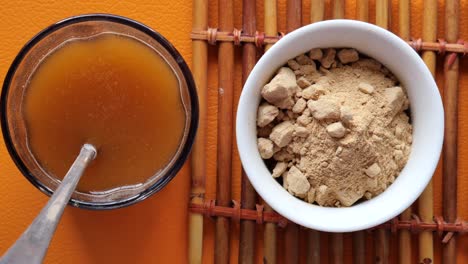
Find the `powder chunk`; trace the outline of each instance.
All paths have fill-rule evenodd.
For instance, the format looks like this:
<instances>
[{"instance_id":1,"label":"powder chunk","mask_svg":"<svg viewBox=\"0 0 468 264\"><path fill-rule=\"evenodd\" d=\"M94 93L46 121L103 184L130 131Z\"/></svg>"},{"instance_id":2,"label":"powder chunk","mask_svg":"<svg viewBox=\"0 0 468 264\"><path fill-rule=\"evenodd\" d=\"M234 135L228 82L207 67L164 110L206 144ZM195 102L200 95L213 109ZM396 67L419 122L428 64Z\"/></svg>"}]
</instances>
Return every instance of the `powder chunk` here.
<instances>
[{"instance_id":1,"label":"powder chunk","mask_svg":"<svg viewBox=\"0 0 468 264\"><path fill-rule=\"evenodd\" d=\"M321 63L322 67L326 68L330 68L330 67L335 61L336 50L332 48L327 48L329 49L325 49L323 56L321 60Z\"/></svg>"},{"instance_id":2,"label":"powder chunk","mask_svg":"<svg viewBox=\"0 0 468 264\"><path fill-rule=\"evenodd\" d=\"M310 184L305 176L297 167L293 166L288 170L287 177L286 179L288 187L288 191L294 195L303 198L306 196L310 188Z\"/></svg>"},{"instance_id":3,"label":"powder chunk","mask_svg":"<svg viewBox=\"0 0 468 264\"><path fill-rule=\"evenodd\" d=\"M326 94L326 91L322 85L318 84L315 84L308 87L302 91L302 97L306 99L311 99L316 100L322 95Z\"/></svg>"},{"instance_id":4,"label":"powder chunk","mask_svg":"<svg viewBox=\"0 0 468 264\"><path fill-rule=\"evenodd\" d=\"M340 116L340 109L336 102L331 100L325 99L320 99L316 101L310 100L307 103L307 105L312 114L312 116L316 119L320 120L327 119L338 119Z\"/></svg>"},{"instance_id":5,"label":"powder chunk","mask_svg":"<svg viewBox=\"0 0 468 264\"><path fill-rule=\"evenodd\" d=\"M316 70L312 72L307 74L301 75L304 77L312 84L315 83L317 83L323 75L315 69Z\"/></svg>"},{"instance_id":6,"label":"powder chunk","mask_svg":"<svg viewBox=\"0 0 468 264\"><path fill-rule=\"evenodd\" d=\"M296 82L296 78L294 72L288 68L284 67L279 70L277 74L271 81L271 82L265 85L262 90L261 93L264 99L270 103L279 107L283 109L288 107L292 107L294 102L291 98L297 87Z\"/></svg>"},{"instance_id":7,"label":"powder chunk","mask_svg":"<svg viewBox=\"0 0 468 264\"><path fill-rule=\"evenodd\" d=\"M313 203L315 202L315 198L316 192L315 188L310 188L308 192L306 197L306 201L309 203Z\"/></svg>"},{"instance_id":8,"label":"powder chunk","mask_svg":"<svg viewBox=\"0 0 468 264\"><path fill-rule=\"evenodd\" d=\"M315 195L315 200L318 204L323 206L329 204L334 200L330 190L327 185L322 185L317 188Z\"/></svg>"},{"instance_id":9,"label":"powder chunk","mask_svg":"<svg viewBox=\"0 0 468 264\"><path fill-rule=\"evenodd\" d=\"M282 109L288 109L292 108L294 104L294 100L290 97L288 97L274 104L279 108Z\"/></svg>"},{"instance_id":10,"label":"powder chunk","mask_svg":"<svg viewBox=\"0 0 468 264\"><path fill-rule=\"evenodd\" d=\"M348 126L352 126L354 125L353 122L355 114L351 108L347 107L341 107L340 112L341 115L340 118L343 123Z\"/></svg>"},{"instance_id":11,"label":"powder chunk","mask_svg":"<svg viewBox=\"0 0 468 264\"><path fill-rule=\"evenodd\" d=\"M367 175L372 178L378 175L381 171L381 169L377 163L373 163L372 165L365 170L366 175Z\"/></svg>"},{"instance_id":12,"label":"powder chunk","mask_svg":"<svg viewBox=\"0 0 468 264\"><path fill-rule=\"evenodd\" d=\"M341 153L343 150L343 149L340 145L339 148L338 146L335 152L335 156L336 154L338 157L339 153L340 155Z\"/></svg>"},{"instance_id":13,"label":"powder chunk","mask_svg":"<svg viewBox=\"0 0 468 264\"><path fill-rule=\"evenodd\" d=\"M267 103L262 103L259 107L257 114L257 126L262 127L264 127L269 124L275 119L279 112L278 108L274 106Z\"/></svg>"},{"instance_id":14,"label":"powder chunk","mask_svg":"<svg viewBox=\"0 0 468 264\"><path fill-rule=\"evenodd\" d=\"M297 85L301 88L305 88L311 85L311 83L306 79L308 78L302 77L301 77L297 79Z\"/></svg>"},{"instance_id":15,"label":"powder chunk","mask_svg":"<svg viewBox=\"0 0 468 264\"><path fill-rule=\"evenodd\" d=\"M388 88L384 90L384 95L387 101L388 105L393 111L397 111L401 109L404 103L404 93L401 87L391 87L393 88Z\"/></svg>"},{"instance_id":16,"label":"powder chunk","mask_svg":"<svg viewBox=\"0 0 468 264\"><path fill-rule=\"evenodd\" d=\"M315 68L315 64L312 59L305 55L306 54L302 54L296 57L296 61L301 65L313 65Z\"/></svg>"},{"instance_id":17,"label":"powder chunk","mask_svg":"<svg viewBox=\"0 0 468 264\"><path fill-rule=\"evenodd\" d=\"M292 59L287 62L287 63L290 68L295 71L295 70L299 70L300 69L300 65L296 60Z\"/></svg>"},{"instance_id":18,"label":"powder chunk","mask_svg":"<svg viewBox=\"0 0 468 264\"><path fill-rule=\"evenodd\" d=\"M339 51L337 55L341 63L345 64L357 61L359 60L359 56L358 52L354 49L343 49Z\"/></svg>"},{"instance_id":19,"label":"powder chunk","mask_svg":"<svg viewBox=\"0 0 468 264\"><path fill-rule=\"evenodd\" d=\"M297 123L303 126L305 126L311 123L312 122L312 118L309 116L307 116L303 114L304 115L299 116L296 121L297 121Z\"/></svg>"},{"instance_id":20,"label":"powder chunk","mask_svg":"<svg viewBox=\"0 0 468 264\"><path fill-rule=\"evenodd\" d=\"M321 60L321 59L323 55L323 54L322 50L319 48L313 48L315 49L311 49L309 53L309 57L314 60Z\"/></svg>"},{"instance_id":21,"label":"powder chunk","mask_svg":"<svg viewBox=\"0 0 468 264\"><path fill-rule=\"evenodd\" d=\"M344 191L338 191L334 194L336 194L336 197L339 201L341 205L346 206L350 206L352 205L361 198L363 197L363 194L358 192L346 190Z\"/></svg>"},{"instance_id":22,"label":"powder chunk","mask_svg":"<svg viewBox=\"0 0 468 264\"><path fill-rule=\"evenodd\" d=\"M293 160L295 154L288 152L287 148L283 148L277 152L273 155L273 158L277 161L289 162L289 161Z\"/></svg>"},{"instance_id":23,"label":"powder chunk","mask_svg":"<svg viewBox=\"0 0 468 264\"><path fill-rule=\"evenodd\" d=\"M370 69L371 70L377 71L381 70L382 66L382 64L373 59L361 59L354 63L357 67Z\"/></svg>"},{"instance_id":24,"label":"powder chunk","mask_svg":"<svg viewBox=\"0 0 468 264\"><path fill-rule=\"evenodd\" d=\"M374 92L374 88L373 86L369 84L364 82L360 82L358 86L359 91L360 91L366 94L372 94Z\"/></svg>"},{"instance_id":25,"label":"powder chunk","mask_svg":"<svg viewBox=\"0 0 468 264\"><path fill-rule=\"evenodd\" d=\"M291 120L294 119L297 115L291 110L287 110L286 113L290 120L291 118Z\"/></svg>"},{"instance_id":26,"label":"powder chunk","mask_svg":"<svg viewBox=\"0 0 468 264\"><path fill-rule=\"evenodd\" d=\"M302 113L306 107L307 106L307 102L302 98L298 99L292 109L293 112L296 113Z\"/></svg>"},{"instance_id":27,"label":"powder chunk","mask_svg":"<svg viewBox=\"0 0 468 264\"><path fill-rule=\"evenodd\" d=\"M300 75L310 75L316 72L317 70L315 65L301 65L298 70L295 71L295 74Z\"/></svg>"},{"instance_id":28,"label":"powder chunk","mask_svg":"<svg viewBox=\"0 0 468 264\"><path fill-rule=\"evenodd\" d=\"M341 122L336 122L327 126L326 130L331 137L337 138L341 138L345 135L346 131L345 127L343 126Z\"/></svg>"},{"instance_id":29,"label":"powder chunk","mask_svg":"<svg viewBox=\"0 0 468 264\"><path fill-rule=\"evenodd\" d=\"M294 131L294 127L292 123L289 121L284 121L274 127L271 134L270 133L270 138L277 146L282 147L286 146L292 139Z\"/></svg>"},{"instance_id":30,"label":"powder chunk","mask_svg":"<svg viewBox=\"0 0 468 264\"><path fill-rule=\"evenodd\" d=\"M278 121L285 121L285 120L287 117L283 111L279 111L279 112L275 120Z\"/></svg>"},{"instance_id":31,"label":"powder chunk","mask_svg":"<svg viewBox=\"0 0 468 264\"><path fill-rule=\"evenodd\" d=\"M263 159L270 159L273 155L274 154L273 147L273 143L271 140L264 138L259 138L258 141L258 147L260 154Z\"/></svg>"},{"instance_id":32,"label":"powder chunk","mask_svg":"<svg viewBox=\"0 0 468 264\"><path fill-rule=\"evenodd\" d=\"M281 176L286 170L287 168L287 164L284 162L278 162L275 166L275 167L272 172L272 177L277 178Z\"/></svg>"},{"instance_id":33,"label":"powder chunk","mask_svg":"<svg viewBox=\"0 0 468 264\"><path fill-rule=\"evenodd\" d=\"M295 129L295 135L299 137L307 137L309 134L310 133L308 129L304 127L298 126L296 126Z\"/></svg>"}]
</instances>

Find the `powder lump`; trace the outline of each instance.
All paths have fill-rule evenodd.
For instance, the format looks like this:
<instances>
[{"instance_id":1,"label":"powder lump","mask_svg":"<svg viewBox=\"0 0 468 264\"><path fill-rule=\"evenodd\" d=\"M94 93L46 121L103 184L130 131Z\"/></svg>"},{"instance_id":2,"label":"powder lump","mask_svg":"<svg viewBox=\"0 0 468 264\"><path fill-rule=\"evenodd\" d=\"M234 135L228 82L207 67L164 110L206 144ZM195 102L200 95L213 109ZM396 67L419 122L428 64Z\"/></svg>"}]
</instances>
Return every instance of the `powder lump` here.
<instances>
[{"instance_id":1,"label":"powder lump","mask_svg":"<svg viewBox=\"0 0 468 264\"><path fill-rule=\"evenodd\" d=\"M409 105L405 90L390 72L378 62L370 58L365 58L353 49L315 49L288 61L262 89L261 93L264 100L259 107L257 115L258 146L261 156L271 164L272 176L280 181L291 194L310 203L335 207L352 205L361 199L371 199L384 191L395 179L406 163L410 152L412 140L412 128L406 111Z\"/></svg>"}]
</instances>

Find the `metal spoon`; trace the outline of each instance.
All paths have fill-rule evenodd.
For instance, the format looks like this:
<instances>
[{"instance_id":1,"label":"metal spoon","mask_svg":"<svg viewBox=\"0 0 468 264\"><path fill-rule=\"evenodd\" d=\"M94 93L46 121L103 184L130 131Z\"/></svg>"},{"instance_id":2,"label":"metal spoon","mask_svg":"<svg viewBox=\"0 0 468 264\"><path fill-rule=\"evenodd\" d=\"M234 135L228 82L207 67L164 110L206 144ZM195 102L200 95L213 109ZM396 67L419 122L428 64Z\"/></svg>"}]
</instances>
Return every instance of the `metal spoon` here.
<instances>
[{"instance_id":1,"label":"metal spoon","mask_svg":"<svg viewBox=\"0 0 468 264\"><path fill-rule=\"evenodd\" d=\"M80 153L70 168L63 180L46 205L28 228L15 243L4 255L0 260L0 264L22 264L26 263L33 264L37 264L42 263L57 225L70 198L76 186L84 171L91 161L96 157L97 151L93 145L89 144L84 144L81 149Z\"/></svg>"}]
</instances>

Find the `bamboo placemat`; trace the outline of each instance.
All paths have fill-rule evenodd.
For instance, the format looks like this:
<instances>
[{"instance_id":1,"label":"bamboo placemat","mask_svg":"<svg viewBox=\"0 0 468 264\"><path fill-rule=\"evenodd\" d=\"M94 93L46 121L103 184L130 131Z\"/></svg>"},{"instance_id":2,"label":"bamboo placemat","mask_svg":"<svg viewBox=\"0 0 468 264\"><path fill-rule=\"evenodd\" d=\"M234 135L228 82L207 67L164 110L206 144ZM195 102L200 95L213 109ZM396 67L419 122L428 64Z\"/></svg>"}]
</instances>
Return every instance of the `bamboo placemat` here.
<instances>
[{"instance_id":1,"label":"bamboo placemat","mask_svg":"<svg viewBox=\"0 0 468 264\"><path fill-rule=\"evenodd\" d=\"M446 19L438 18L442 5L436 0L426 0L423 4L423 22L421 38L411 38L412 5L410 0L393 1L383 0L370 1L364 0L353 1L352 7L344 0L325 1L321 0L289 0L280 8L276 0L243 0L241 10L236 9L232 0L218 0L217 28L208 25L209 9L208 0L193 0L193 62L192 69L199 93L201 109L200 129L192 156L192 185L189 224L190 233L189 246L190 263L201 263L203 259L211 259L203 255L203 226L215 225L214 263L230 263L231 231L239 226L238 263L255 263L261 260L266 263L351 263L379 263L434 263L434 249L442 248L441 263L456 263L457 256L456 243L458 236L468 231L468 223L464 220L457 218L458 98L460 58L468 51L468 44L459 38L459 9L460 1L448 0L443 4ZM442 171L443 179L443 215L434 215L434 196L431 182L413 208L408 208L401 216L371 230L362 231L351 234L330 234L302 228L273 212L269 206L262 203L242 171L240 201L231 200L233 147L233 123L237 99L236 84L242 83L235 78L235 71L241 66L243 83L260 55L285 34L303 25L304 14L308 14L311 23L325 19L344 18L348 8L355 9L355 16L350 18L366 21L375 21L376 25L391 30L407 41L409 45L419 52L432 74L436 76L437 63L441 64L442 75L444 86L440 88L444 95L445 121L445 139ZM208 55L212 48L215 53L217 48L218 97L217 132L217 175L206 175L207 133L206 117L208 113L207 97ZM206 177L216 177L216 199L205 199ZM286 16L286 32L278 32L278 13ZM352 243L352 256L345 256L345 240ZM234 27L235 16L242 16L242 30ZM437 35L438 22L445 24L445 36ZM258 21L256 7L263 6L263 21ZM398 23L392 23L392 9L398 10ZM263 248L259 251L258 238L263 233ZM241 59L237 60L235 54L241 53ZM370 19L370 9L375 18ZM310 7L307 11L302 9L306 6Z\"/></svg>"}]
</instances>

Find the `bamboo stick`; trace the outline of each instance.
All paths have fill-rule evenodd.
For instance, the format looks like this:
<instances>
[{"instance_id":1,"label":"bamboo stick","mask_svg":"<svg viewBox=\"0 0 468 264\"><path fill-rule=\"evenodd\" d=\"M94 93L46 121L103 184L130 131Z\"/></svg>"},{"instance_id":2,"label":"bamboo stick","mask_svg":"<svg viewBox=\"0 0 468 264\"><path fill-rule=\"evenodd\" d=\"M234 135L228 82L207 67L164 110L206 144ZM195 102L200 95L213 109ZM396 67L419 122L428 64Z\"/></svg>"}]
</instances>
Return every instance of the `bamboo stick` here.
<instances>
[{"instance_id":1,"label":"bamboo stick","mask_svg":"<svg viewBox=\"0 0 468 264\"><path fill-rule=\"evenodd\" d=\"M277 250L276 242L277 244L277 239L276 224L274 223L266 223L264 226L264 247L263 249L264 255L263 259L265 264L275 264L277 263L277 259L276 254L277 256L276 248ZM270 207L266 205L265 207L265 211L268 212L274 211Z\"/></svg>"},{"instance_id":2,"label":"bamboo stick","mask_svg":"<svg viewBox=\"0 0 468 264\"><path fill-rule=\"evenodd\" d=\"M306 264L320 264L320 232L312 229L307 229L307 251ZM325 0L312 0L311 2L310 17L311 23L320 21L324 19L325 5Z\"/></svg>"},{"instance_id":3,"label":"bamboo stick","mask_svg":"<svg viewBox=\"0 0 468 264\"><path fill-rule=\"evenodd\" d=\"M383 28L388 29L389 23L389 1L387 0L376 0L376 25L377 25Z\"/></svg>"},{"instance_id":4,"label":"bamboo stick","mask_svg":"<svg viewBox=\"0 0 468 264\"><path fill-rule=\"evenodd\" d=\"M405 40L410 39L410 0L401 0L399 3L399 29L400 37ZM401 230L399 233L399 264L409 264L412 262L411 245L411 234L409 230ZM400 215L401 219L407 221L411 220L412 210L411 206Z\"/></svg>"},{"instance_id":5,"label":"bamboo stick","mask_svg":"<svg viewBox=\"0 0 468 264\"><path fill-rule=\"evenodd\" d=\"M277 0L264 0L264 22L265 38L272 37L276 38L278 33L277 26ZM272 43L267 43L265 46L265 51L266 51L274 44Z\"/></svg>"},{"instance_id":6,"label":"bamboo stick","mask_svg":"<svg viewBox=\"0 0 468 264\"><path fill-rule=\"evenodd\" d=\"M217 164L217 204L223 206L229 206L231 202L232 144L233 106L233 82L234 60L234 50L233 43L229 42L223 42L219 44L218 56L219 68L218 115ZM216 221L215 250L215 263L220 264L228 263L230 255L229 250L230 223L228 218L222 217L218 217ZM219 0L219 27L221 31L233 31L234 27L233 23L234 19L233 14L233 0Z\"/></svg>"},{"instance_id":7,"label":"bamboo stick","mask_svg":"<svg viewBox=\"0 0 468 264\"><path fill-rule=\"evenodd\" d=\"M286 29L287 27L287 32L290 32L300 27L301 27L302 21L302 17L301 19L302 13L302 1L300 0L289 0L287 3L287 21Z\"/></svg>"},{"instance_id":8,"label":"bamboo stick","mask_svg":"<svg viewBox=\"0 0 468 264\"><path fill-rule=\"evenodd\" d=\"M437 0L427 0L424 2L423 23L423 41L436 41L437 23ZM422 221L433 221L433 193L432 180L423 192L418 201L418 209L419 215ZM421 262L425 259L429 259L433 261L433 233L425 231L419 234L419 262ZM436 56L434 52L430 51L425 51L422 55L423 59L433 76L435 76L436 64Z\"/></svg>"},{"instance_id":9,"label":"bamboo stick","mask_svg":"<svg viewBox=\"0 0 468 264\"><path fill-rule=\"evenodd\" d=\"M443 165L443 214L445 221L454 222L457 217L457 177L458 157L457 153L458 141L458 94L459 62L457 57L454 61L452 65L449 65L449 58L454 54L448 54L445 59L444 73L445 79L444 99L445 117L445 129ZM446 40L450 42L457 42L459 31L459 0L447 0L445 4L446 5L445 14L445 24ZM452 264L456 263L456 238L453 236L443 248L442 259L444 264Z\"/></svg>"},{"instance_id":10,"label":"bamboo stick","mask_svg":"<svg viewBox=\"0 0 468 264\"><path fill-rule=\"evenodd\" d=\"M359 231L353 233L353 264L365 264L366 258L366 235L365 231Z\"/></svg>"},{"instance_id":11,"label":"bamboo stick","mask_svg":"<svg viewBox=\"0 0 468 264\"><path fill-rule=\"evenodd\" d=\"M329 237L329 255L328 260L329 258L329 263L334 264L343 264L344 253L343 252L343 234L341 233L331 233Z\"/></svg>"},{"instance_id":12,"label":"bamboo stick","mask_svg":"<svg viewBox=\"0 0 468 264\"><path fill-rule=\"evenodd\" d=\"M399 34L401 38L405 40L409 40L410 38L410 0L400 0L399 3Z\"/></svg>"},{"instance_id":13,"label":"bamboo stick","mask_svg":"<svg viewBox=\"0 0 468 264\"><path fill-rule=\"evenodd\" d=\"M441 44L437 42L427 41L405 41L409 44L413 46L417 42L417 51L439 51L441 47ZM444 46L446 47L446 52L463 53L468 53L468 47L466 47L462 44L452 43L448 43ZM232 32L217 31L216 37L216 41L223 42L233 42L234 38ZM208 32L205 30L197 31L199 30L191 32L191 40L208 40ZM278 36L265 36L264 43L266 45L272 45L278 41ZM255 43L255 35L242 35L240 38L240 42L251 42Z\"/></svg>"},{"instance_id":14,"label":"bamboo stick","mask_svg":"<svg viewBox=\"0 0 468 264\"><path fill-rule=\"evenodd\" d=\"M374 263L383 264L389 264L390 262L389 258L390 246L389 240L390 234L388 230L380 229L375 232L375 238L374 236L375 242L374 248L375 250L375 258Z\"/></svg>"},{"instance_id":15,"label":"bamboo stick","mask_svg":"<svg viewBox=\"0 0 468 264\"><path fill-rule=\"evenodd\" d=\"M331 233L329 236L329 263L334 264L342 264L343 262L343 234L341 233ZM339 19L344 18L345 8L345 4L343 0L335 0L333 3L333 16L335 19Z\"/></svg>"},{"instance_id":16,"label":"bamboo stick","mask_svg":"<svg viewBox=\"0 0 468 264\"><path fill-rule=\"evenodd\" d=\"M194 78L196 84L199 102L199 126L197 135L193 147L191 159L192 182L191 193L191 203L198 204L202 204L204 199L205 189L205 167L206 127L206 117L207 77L207 45L206 41L200 40L192 40L192 47L193 52L192 63L192 71ZM201 264L202 260L203 230L203 214L190 213L189 218L189 264ZM206 30L208 18L208 5L207 0L197 0L193 2L193 30Z\"/></svg>"},{"instance_id":17,"label":"bamboo stick","mask_svg":"<svg viewBox=\"0 0 468 264\"><path fill-rule=\"evenodd\" d=\"M342 19L344 18L345 10L345 1L343 0L334 0L333 3L333 17L336 19Z\"/></svg>"},{"instance_id":18,"label":"bamboo stick","mask_svg":"<svg viewBox=\"0 0 468 264\"><path fill-rule=\"evenodd\" d=\"M353 233L353 264L365 264L366 256L366 236L365 231L360 231ZM369 0L358 0L356 6L357 12L357 19L363 21L367 22L369 19Z\"/></svg>"},{"instance_id":19,"label":"bamboo stick","mask_svg":"<svg viewBox=\"0 0 468 264\"><path fill-rule=\"evenodd\" d=\"M395 221L387 222L373 228L373 230L382 229L410 230L419 230L432 232L437 231L459 233L468 233L468 221L463 221L452 223L446 223L441 226L437 223L433 221L414 223L414 221L404 221L399 220ZM239 217L241 219L258 220L258 212L255 210L245 209L241 209L240 216L237 210L231 207L218 206L208 207L208 208L204 205L191 204L189 208L191 212L199 213L210 216L221 216L230 218L235 217ZM288 223L286 219L280 215L274 212L265 212L263 215L264 222L275 223L281 225Z\"/></svg>"},{"instance_id":20,"label":"bamboo stick","mask_svg":"<svg viewBox=\"0 0 468 264\"><path fill-rule=\"evenodd\" d=\"M298 241L299 243L298 229L299 229L297 225L293 223L289 223L285 229L285 250L284 255L285 259L285 263L289 263L294 264L299 263L299 248ZM302 13L302 0L289 0L287 3L287 26L286 28L287 32L290 32L301 26L302 21L301 17Z\"/></svg>"},{"instance_id":21,"label":"bamboo stick","mask_svg":"<svg viewBox=\"0 0 468 264\"><path fill-rule=\"evenodd\" d=\"M402 264L410 264L412 260L411 247L411 232L408 230L401 230L399 233L399 263ZM401 214L401 219L407 221L411 220L412 211L411 207L407 209Z\"/></svg>"},{"instance_id":22,"label":"bamboo stick","mask_svg":"<svg viewBox=\"0 0 468 264\"><path fill-rule=\"evenodd\" d=\"M310 9L311 15L311 23L312 23L324 20L325 8L325 0L311 0L311 11Z\"/></svg>"},{"instance_id":23,"label":"bamboo stick","mask_svg":"<svg viewBox=\"0 0 468 264\"><path fill-rule=\"evenodd\" d=\"M358 0L356 5L356 9L357 19L362 21L367 22L369 19L369 0Z\"/></svg>"},{"instance_id":24,"label":"bamboo stick","mask_svg":"<svg viewBox=\"0 0 468 264\"><path fill-rule=\"evenodd\" d=\"M285 231L284 241L285 246L284 257L285 258L284 263L292 264L296 264L299 263L299 231L299 227L295 224L291 222L286 226Z\"/></svg>"},{"instance_id":25,"label":"bamboo stick","mask_svg":"<svg viewBox=\"0 0 468 264\"><path fill-rule=\"evenodd\" d=\"M387 30L392 31L392 12L393 14L392 9L392 0L388 0L387 6L388 10L387 15L388 13L387 26Z\"/></svg>"},{"instance_id":26,"label":"bamboo stick","mask_svg":"<svg viewBox=\"0 0 468 264\"><path fill-rule=\"evenodd\" d=\"M390 261L389 257L390 255L390 235L388 230L381 229L376 231L374 235L375 247L374 246L375 252L375 263L388 264ZM389 4L388 0L376 0L376 25L377 25L383 28L388 29L389 21Z\"/></svg>"},{"instance_id":27,"label":"bamboo stick","mask_svg":"<svg viewBox=\"0 0 468 264\"><path fill-rule=\"evenodd\" d=\"M424 4L423 21L423 35L422 37L423 41L427 41L434 42L436 41L437 27L437 0L425 0ZM435 76L436 62L436 54L431 51L425 51L422 55L423 59L431 72L433 76Z\"/></svg>"},{"instance_id":28,"label":"bamboo stick","mask_svg":"<svg viewBox=\"0 0 468 264\"><path fill-rule=\"evenodd\" d=\"M242 220L240 224L240 233L239 256L239 263L244 264L254 264L255 232L256 223L254 221ZM256 30L256 1L248 0L243 0L243 31L247 34L254 34ZM256 62L256 48L254 43L244 43L242 54L242 75L243 82L244 84ZM250 209L255 209L256 201L256 194L253 187L247 178L243 169L242 171L241 194L241 204L243 208Z\"/></svg>"},{"instance_id":29,"label":"bamboo stick","mask_svg":"<svg viewBox=\"0 0 468 264\"><path fill-rule=\"evenodd\" d=\"M277 243L277 233L276 224L267 222L264 226L264 242L263 249L264 255L263 259L265 264L277 264ZM264 0L264 28L266 37L276 37L278 31L277 28L277 0ZM273 210L268 204L264 203L265 209L264 209L266 213L273 212ZM266 51L274 44L265 44L265 51Z\"/></svg>"},{"instance_id":30,"label":"bamboo stick","mask_svg":"<svg viewBox=\"0 0 468 264\"><path fill-rule=\"evenodd\" d=\"M307 241L308 245L307 246L307 250L306 263L309 264L319 264L320 262L320 232L315 230L310 230L309 228L307 235Z\"/></svg>"}]
</instances>

